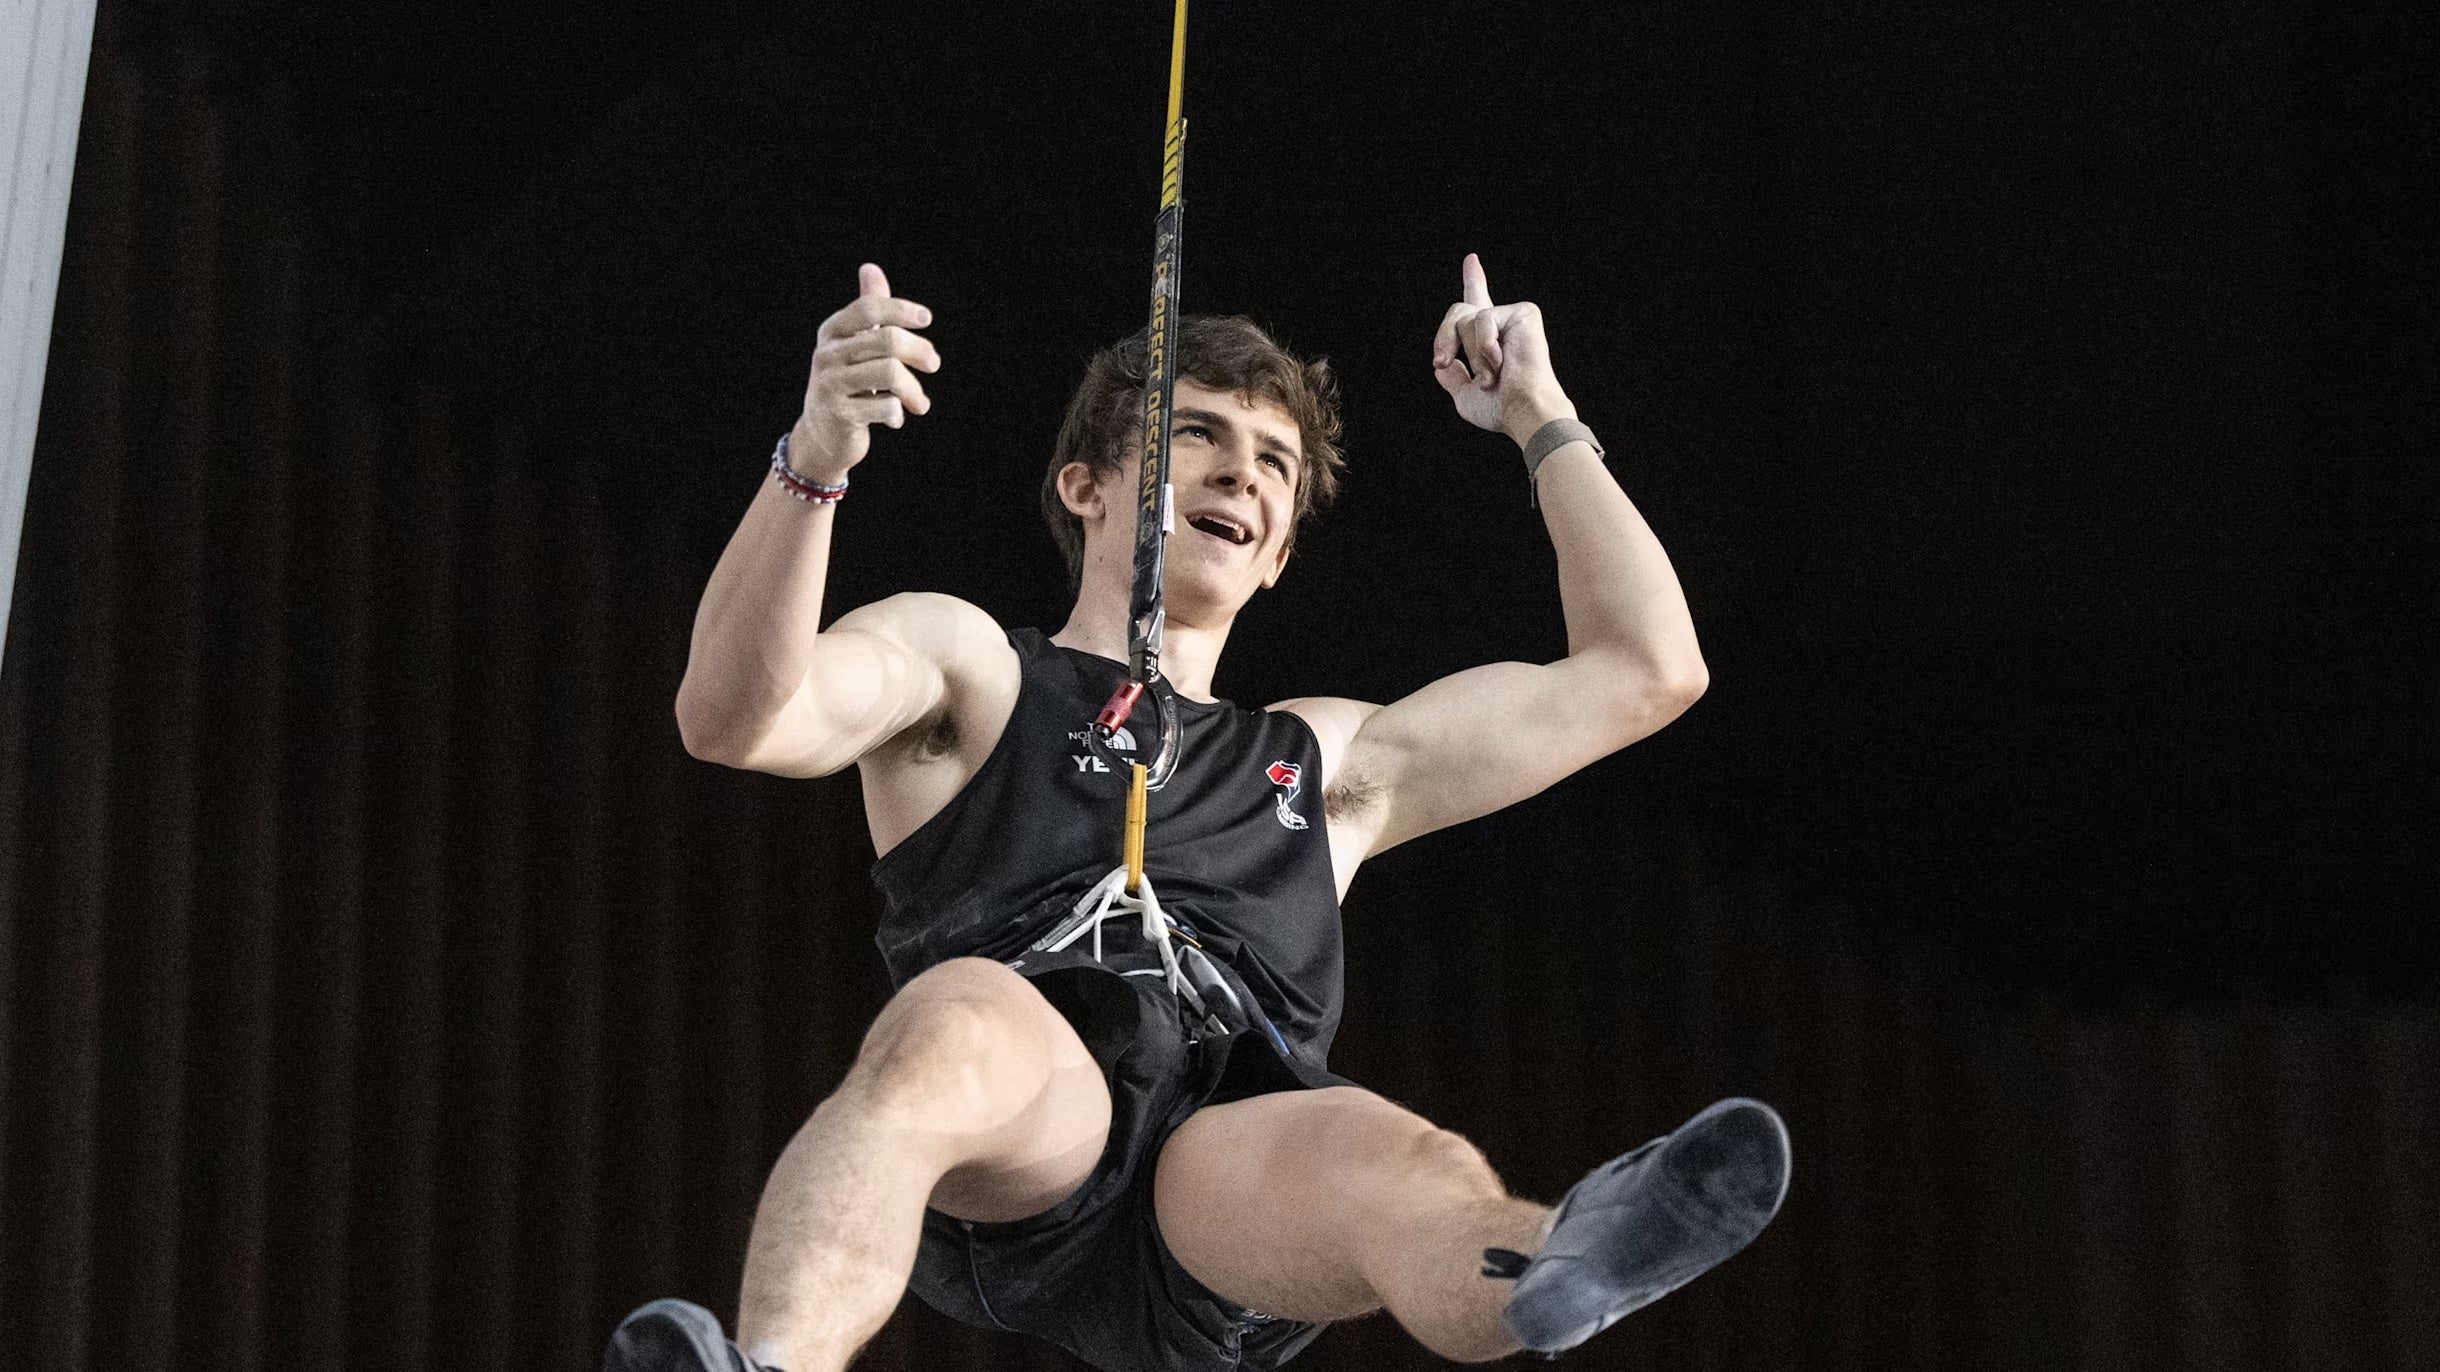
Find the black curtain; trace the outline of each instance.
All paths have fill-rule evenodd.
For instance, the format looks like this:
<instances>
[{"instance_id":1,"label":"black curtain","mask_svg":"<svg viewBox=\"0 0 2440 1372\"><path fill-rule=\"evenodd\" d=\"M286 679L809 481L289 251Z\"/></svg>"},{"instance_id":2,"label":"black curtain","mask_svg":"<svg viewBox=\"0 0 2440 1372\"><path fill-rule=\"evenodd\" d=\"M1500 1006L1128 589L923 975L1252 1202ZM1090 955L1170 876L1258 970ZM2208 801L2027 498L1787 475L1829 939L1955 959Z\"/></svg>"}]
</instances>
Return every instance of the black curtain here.
<instances>
[{"instance_id":1,"label":"black curtain","mask_svg":"<svg viewBox=\"0 0 2440 1372\"><path fill-rule=\"evenodd\" d=\"M0 1296L12 1326L0 1364L33 1368L586 1368L625 1308L677 1293L728 1311L762 1173L845 1066L886 989L870 944L869 852L851 779L786 784L687 759L669 714L703 568L673 523L597 487L582 461L384 371L345 273L307 242L268 114L232 114L202 67L135 59L104 36L95 58L0 708ZM1733 1090L1778 1102L1798 1142L1789 1209L1753 1251L1570 1358L1581 1367L2420 1368L2440 1345L2440 1014L2424 1005L2256 1002L2189 1010L2021 1003L1856 937L1839 909L1810 909L1561 789L1511 813L1381 859L1347 905L1351 985L1338 1068L1476 1139L1520 1192L1552 1197L1585 1169ZM1066 1367L1049 1349L960 1329L910 1304L869 1355L872 1367ZM1317 1371L1428 1361L1383 1319L1333 1331L1304 1360Z\"/></svg>"}]
</instances>

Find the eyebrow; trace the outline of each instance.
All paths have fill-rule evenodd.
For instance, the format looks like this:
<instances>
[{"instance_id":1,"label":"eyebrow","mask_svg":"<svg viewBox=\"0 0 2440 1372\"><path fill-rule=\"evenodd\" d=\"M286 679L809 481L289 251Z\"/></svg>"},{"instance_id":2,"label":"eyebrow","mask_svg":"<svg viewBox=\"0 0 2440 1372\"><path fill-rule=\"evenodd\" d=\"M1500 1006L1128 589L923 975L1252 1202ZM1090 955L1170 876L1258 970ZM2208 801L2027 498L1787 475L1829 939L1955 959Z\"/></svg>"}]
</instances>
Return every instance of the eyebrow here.
<instances>
[{"instance_id":1,"label":"eyebrow","mask_svg":"<svg viewBox=\"0 0 2440 1372\"><path fill-rule=\"evenodd\" d=\"M1202 423L1225 433L1234 431L1236 426L1225 415L1198 407L1177 407L1172 412L1173 424L1190 421ZM1282 456L1293 466L1301 465L1301 454L1274 435L1256 429L1257 445L1260 450Z\"/></svg>"}]
</instances>

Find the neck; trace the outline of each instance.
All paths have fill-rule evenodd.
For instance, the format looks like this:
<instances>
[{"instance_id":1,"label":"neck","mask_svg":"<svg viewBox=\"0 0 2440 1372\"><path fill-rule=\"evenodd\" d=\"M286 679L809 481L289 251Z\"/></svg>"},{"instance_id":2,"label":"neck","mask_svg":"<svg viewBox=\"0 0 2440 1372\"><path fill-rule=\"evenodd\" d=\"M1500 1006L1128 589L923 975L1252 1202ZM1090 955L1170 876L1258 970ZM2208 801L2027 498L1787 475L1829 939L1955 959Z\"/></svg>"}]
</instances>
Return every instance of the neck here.
<instances>
[{"instance_id":1,"label":"neck","mask_svg":"<svg viewBox=\"0 0 2440 1372\"><path fill-rule=\"evenodd\" d=\"M1125 663L1129 658L1128 600L1131 586L1132 564L1096 565L1099 560L1089 557L1077 600L1064 626L1050 639L1055 644ZM1167 605L1160 663L1162 676L1179 695L1201 703L1213 700L1210 683L1233 622L1233 615L1208 621L1173 602Z\"/></svg>"}]
</instances>

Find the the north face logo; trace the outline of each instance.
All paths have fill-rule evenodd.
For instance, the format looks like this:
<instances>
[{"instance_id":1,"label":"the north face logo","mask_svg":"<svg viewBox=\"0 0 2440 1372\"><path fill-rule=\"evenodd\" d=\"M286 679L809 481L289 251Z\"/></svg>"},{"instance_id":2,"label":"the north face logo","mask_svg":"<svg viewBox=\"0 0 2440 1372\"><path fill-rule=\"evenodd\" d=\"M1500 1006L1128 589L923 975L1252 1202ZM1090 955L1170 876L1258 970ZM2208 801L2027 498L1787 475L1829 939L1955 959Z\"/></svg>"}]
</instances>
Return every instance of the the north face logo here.
<instances>
[{"instance_id":1,"label":"the north face logo","mask_svg":"<svg viewBox=\"0 0 2440 1372\"><path fill-rule=\"evenodd\" d=\"M1081 754L1072 754L1071 758L1079 772L1106 772L1110 770L1106 762L1090 750L1091 728L1069 732L1067 736L1069 740L1087 747L1088 751ZM1114 731L1109 743L1111 750L1132 754L1138 746L1130 731L1122 725Z\"/></svg>"}]
</instances>

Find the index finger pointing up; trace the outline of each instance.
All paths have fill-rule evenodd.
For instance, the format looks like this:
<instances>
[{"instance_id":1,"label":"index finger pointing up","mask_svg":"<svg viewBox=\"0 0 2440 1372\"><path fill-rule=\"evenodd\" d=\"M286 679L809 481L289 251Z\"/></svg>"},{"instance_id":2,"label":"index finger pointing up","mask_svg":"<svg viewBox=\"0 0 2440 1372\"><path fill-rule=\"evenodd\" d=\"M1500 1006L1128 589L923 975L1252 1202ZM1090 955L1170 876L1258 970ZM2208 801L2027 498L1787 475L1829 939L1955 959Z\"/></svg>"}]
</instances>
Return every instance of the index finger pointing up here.
<instances>
[{"instance_id":1,"label":"index finger pointing up","mask_svg":"<svg viewBox=\"0 0 2440 1372\"><path fill-rule=\"evenodd\" d=\"M1467 253L1462 265L1463 298L1466 304L1488 308L1493 302L1488 289L1487 278L1477 254Z\"/></svg>"},{"instance_id":2,"label":"index finger pointing up","mask_svg":"<svg viewBox=\"0 0 2440 1372\"><path fill-rule=\"evenodd\" d=\"M873 263L864 263L859 266L859 297L887 297L890 293L888 282L882 268Z\"/></svg>"}]
</instances>

